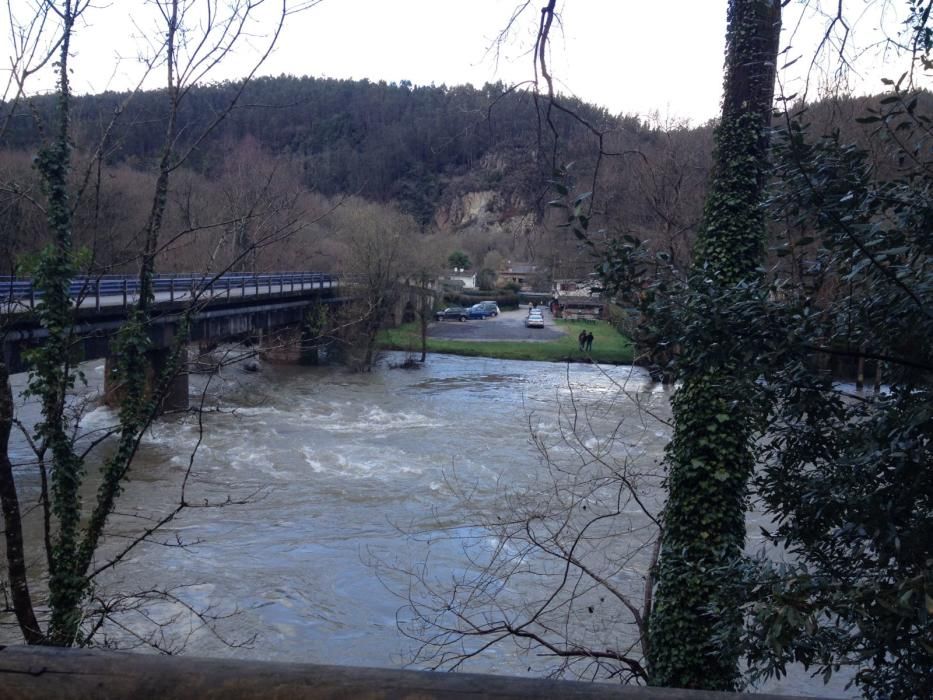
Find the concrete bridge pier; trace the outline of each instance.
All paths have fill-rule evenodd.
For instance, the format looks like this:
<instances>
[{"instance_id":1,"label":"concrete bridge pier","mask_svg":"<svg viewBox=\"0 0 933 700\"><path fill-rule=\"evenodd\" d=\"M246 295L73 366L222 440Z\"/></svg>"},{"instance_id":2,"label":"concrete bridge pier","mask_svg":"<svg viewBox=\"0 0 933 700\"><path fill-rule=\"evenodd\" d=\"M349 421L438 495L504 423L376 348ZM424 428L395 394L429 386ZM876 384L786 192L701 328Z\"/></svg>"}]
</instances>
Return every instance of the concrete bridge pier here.
<instances>
[{"instance_id":1,"label":"concrete bridge pier","mask_svg":"<svg viewBox=\"0 0 933 700\"><path fill-rule=\"evenodd\" d=\"M300 361L301 332L300 327L293 325L270 330L264 333L260 332L257 341L261 357L268 362L280 364L296 364Z\"/></svg>"},{"instance_id":2,"label":"concrete bridge pier","mask_svg":"<svg viewBox=\"0 0 933 700\"><path fill-rule=\"evenodd\" d=\"M434 306L436 293L433 289L421 287L413 282L403 286L398 297L392 305L390 322L394 327L404 323L414 321L425 308L430 313Z\"/></svg>"},{"instance_id":3,"label":"concrete bridge pier","mask_svg":"<svg viewBox=\"0 0 933 700\"><path fill-rule=\"evenodd\" d=\"M260 349L260 355L267 361L279 364L317 365L320 360L318 343L319 333L305 322L276 329L270 330L265 333L259 333L255 341Z\"/></svg>"},{"instance_id":4,"label":"concrete bridge pier","mask_svg":"<svg viewBox=\"0 0 933 700\"><path fill-rule=\"evenodd\" d=\"M309 328L307 324L302 324L300 332L300 352L298 360L299 364L313 366L320 364L321 360L321 354L318 342L319 339L318 334L314 329Z\"/></svg>"},{"instance_id":5,"label":"concrete bridge pier","mask_svg":"<svg viewBox=\"0 0 933 700\"><path fill-rule=\"evenodd\" d=\"M189 384L186 364L183 357L181 365L171 377L158 411L162 413L167 411L184 410L189 407ZM159 347L146 352L147 363L146 368L146 396L151 397L155 385L163 376L171 360L172 347ZM117 358L109 354L105 359L104 401L108 406L118 407L125 393L122 381L117 374Z\"/></svg>"}]
</instances>

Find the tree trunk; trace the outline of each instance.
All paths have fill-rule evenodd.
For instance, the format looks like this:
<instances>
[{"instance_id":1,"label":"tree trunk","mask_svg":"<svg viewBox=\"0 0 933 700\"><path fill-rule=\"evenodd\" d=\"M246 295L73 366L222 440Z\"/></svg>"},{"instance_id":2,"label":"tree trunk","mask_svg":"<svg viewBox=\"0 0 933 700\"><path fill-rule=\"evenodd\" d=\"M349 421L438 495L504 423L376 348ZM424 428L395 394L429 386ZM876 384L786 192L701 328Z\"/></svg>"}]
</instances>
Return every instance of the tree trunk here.
<instances>
[{"instance_id":1,"label":"tree trunk","mask_svg":"<svg viewBox=\"0 0 933 700\"><path fill-rule=\"evenodd\" d=\"M751 402L756 378L742 365L741 354L725 324L709 324L708 317L742 293L742 283L757 283L764 246L764 218L760 206L767 169L767 149L780 26L781 0L729 0L723 115L717 131L714 169L696 249L687 303L695 317L692 325L704 330L705 347L685 346L680 362L682 383L673 400L675 430L667 454L669 471L658 588L650 624L650 678L652 685L732 691L739 677L737 636L742 624L738 603L730 597L727 565L743 553L747 482L753 468L752 433L758 416Z\"/></svg>"},{"instance_id":2,"label":"tree trunk","mask_svg":"<svg viewBox=\"0 0 933 700\"><path fill-rule=\"evenodd\" d=\"M421 363L426 362L427 354L427 333L432 311L430 301L431 297L425 294L421 296L420 301L419 315L421 344ZM426 286L426 281L422 279L421 286Z\"/></svg>"},{"instance_id":3,"label":"tree trunk","mask_svg":"<svg viewBox=\"0 0 933 700\"><path fill-rule=\"evenodd\" d=\"M53 141L41 150L37 161L46 195L48 223L55 242L42 254L35 279L44 294L38 310L40 322L50 333L36 356L30 389L41 397L42 419L39 428L41 438L48 446L53 462L51 472L51 509L57 525L50 562L49 593L50 620L47 638L52 645L71 645L74 641L80 618L79 607L86 593L86 581L78 570L76 553L80 532L82 461L74 450L66 414L66 398L75 378L71 332L73 313L69 287L74 271L72 232L72 206L69 200L68 179L71 166L69 61L70 41L77 12L70 0L66 0L60 12L63 26L58 68L57 116Z\"/></svg>"},{"instance_id":4,"label":"tree trunk","mask_svg":"<svg viewBox=\"0 0 933 700\"><path fill-rule=\"evenodd\" d=\"M7 575L9 580L11 601L18 625L25 641L29 644L37 644L42 642L44 638L36 618L29 589L24 556L23 536L21 516L11 461L8 454L9 439L13 423L14 410L12 393L6 365L0 357L0 504L2 504L7 562Z\"/></svg>"}]
</instances>

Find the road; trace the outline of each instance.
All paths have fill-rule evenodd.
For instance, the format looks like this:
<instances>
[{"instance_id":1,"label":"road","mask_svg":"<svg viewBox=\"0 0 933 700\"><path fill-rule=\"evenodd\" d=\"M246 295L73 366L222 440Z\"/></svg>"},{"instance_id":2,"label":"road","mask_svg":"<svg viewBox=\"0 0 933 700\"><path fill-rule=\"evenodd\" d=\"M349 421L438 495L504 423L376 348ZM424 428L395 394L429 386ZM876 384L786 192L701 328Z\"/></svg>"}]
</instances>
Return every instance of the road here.
<instances>
[{"instance_id":1,"label":"road","mask_svg":"<svg viewBox=\"0 0 933 700\"><path fill-rule=\"evenodd\" d=\"M527 306L517 310L501 312L497 317L492 317L482 320L470 320L463 322L451 320L430 323L427 335L432 338L452 340L481 341L553 341L567 334L554 323L553 319L546 307L542 307L545 324L543 329L525 327L524 322L528 312Z\"/></svg>"}]
</instances>

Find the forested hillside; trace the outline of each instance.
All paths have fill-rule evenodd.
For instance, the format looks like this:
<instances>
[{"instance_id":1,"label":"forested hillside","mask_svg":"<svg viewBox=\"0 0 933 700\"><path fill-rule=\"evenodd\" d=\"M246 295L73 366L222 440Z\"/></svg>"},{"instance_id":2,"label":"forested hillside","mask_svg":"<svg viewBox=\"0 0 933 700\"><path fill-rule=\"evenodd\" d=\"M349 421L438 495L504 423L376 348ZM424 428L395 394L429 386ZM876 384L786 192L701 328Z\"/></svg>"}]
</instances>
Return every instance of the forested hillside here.
<instances>
[{"instance_id":1,"label":"forested hillside","mask_svg":"<svg viewBox=\"0 0 933 700\"><path fill-rule=\"evenodd\" d=\"M568 186L575 193L592 191L594 165L601 167L593 198L593 228L610 237L629 233L668 253L677 265L685 266L702 205L711 158L711 127L615 116L598 107L573 100L547 113L531 93L498 85L449 87L281 76L252 81L235 109L203 138L193 139L219 118L238 86L232 82L195 88L180 105L181 150L194 149L172 185L168 215L175 230L200 229L165 250L160 263L166 271L207 263L222 264L275 229L277 246L258 245L241 264L260 268L308 266L335 268L348 263L346 232L360 217L346 210L362 206L373 223L398 211L409 217L408 235L422 237L439 262L454 250L465 250L474 269L494 268L505 259L531 260L556 274L580 274L594 263L552 216L546 204L555 194L548 184L556 165L571 164ZM92 251L95 265L107 269L132 269L135 242L149 204L145 194L158 158L168 101L162 90L133 94L108 93L75 98L73 141L79 157L72 177L86 183L77 206L76 238ZM18 106L0 148L0 224L4 231L2 256L11 266L44 239L45 216L33 203L41 199L32 161L54 112L51 97L39 97ZM853 119L865 109L864 101L852 99L820 106L811 112L820 129L862 130Z\"/></svg>"},{"instance_id":2,"label":"forested hillside","mask_svg":"<svg viewBox=\"0 0 933 700\"><path fill-rule=\"evenodd\" d=\"M538 134L538 115L530 93L508 90L500 84L476 87L414 87L409 84L289 77L259 79L249 85L235 112L197 146L192 166L206 175L217 171L232 145L250 137L272 155L289 157L300 166L303 186L326 195L352 193L381 202L395 201L427 225L441 197L446 180L476 171L489 156L506 160L512 165L505 179L475 183L513 191L526 198L541 185L536 176L547 161L533 156L540 139L548 140L548 134ZM106 144L108 163L143 163L158 155L162 134L154 126L164 122L167 104L162 91L138 93L127 103ZM101 142L103 127L128 96L107 93L76 99L74 115L79 124L74 140L79 149L92 150ZM178 114L185 134L199 134L228 104L238 84L227 83L195 89ZM54 104L51 99L38 99L22 108L7 139L9 148L33 148L38 138L33 109L48 122ZM587 156L587 129L558 111L552 118L569 156ZM598 130L618 129L622 124L598 107L574 102L567 105Z\"/></svg>"}]
</instances>

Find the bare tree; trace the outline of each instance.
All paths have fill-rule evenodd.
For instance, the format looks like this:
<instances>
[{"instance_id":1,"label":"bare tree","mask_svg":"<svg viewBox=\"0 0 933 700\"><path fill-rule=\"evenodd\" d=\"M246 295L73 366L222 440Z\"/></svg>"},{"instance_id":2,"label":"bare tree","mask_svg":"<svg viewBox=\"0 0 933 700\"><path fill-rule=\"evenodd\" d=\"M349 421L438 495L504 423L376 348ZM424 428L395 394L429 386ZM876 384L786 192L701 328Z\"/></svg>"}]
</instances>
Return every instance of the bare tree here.
<instances>
[{"instance_id":1,"label":"bare tree","mask_svg":"<svg viewBox=\"0 0 933 700\"><path fill-rule=\"evenodd\" d=\"M154 4L162 25L143 70L158 64L165 68L168 108L163 141L148 216L139 237L139 297L118 337L122 391L118 424L101 436L82 435L79 422L84 402L74 400L73 389L80 376L73 353L73 305L68 286L78 267L73 241L75 205L88 191L89 177L79 178L76 190L71 188L72 153L70 127L69 49L77 18L89 8L87 2L43 2L40 23L55 17L57 37L50 42L58 51L58 109L50 140L38 157L45 195L45 208L54 242L40 257L35 280L44 293L37 310L39 320L48 331L48 342L33 354L29 391L39 399L43 415L32 437L30 426L23 426L35 452L41 487L40 500L47 581L41 571L27 572L23 555L23 527L12 468L6 449L0 462L0 497L3 503L11 603L24 641L62 645L89 644L106 621L112 622L128 606L102 600L94 591L94 582L191 505L186 494L193 453L174 508L156 519L102 561L96 557L144 433L153 420L175 374L184 368L187 322L208 300L198 289L185 314L166 368L147 388L146 356L156 261L167 245L197 230L184 227L163 240L170 178L185 162L197 146L232 112L251 77L270 53L290 11L285 1L278 4L277 18L251 72L238 85L229 104L213 117L205 129L184 139L177 118L180 106L193 87L206 78L246 37L255 40L251 23L264 0L207 0L157 0ZM86 506L81 496L89 457L98 443L112 436L114 448L101 467L96 498ZM0 446L6 448L14 417L6 365L0 371L4 391L0 397ZM49 620L39 620L29 582L47 584ZM257 246L283 232L279 229L252 243ZM202 610L198 617L206 623L212 615ZM93 160L99 163L102 148L98 148ZM238 258L251 254L246 248Z\"/></svg>"},{"instance_id":2,"label":"bare tree","mask_svg":"<svg viewBox=\"0 0 933 700\"><path fill-rule=\"evenodd\" d=\"M345 204L339 219L341 240L346 246L347 256L343 264L350 276L348 280L356 291L357 301L350 313L355 320L348 328L347 341L352 364L362 371L369 371L374 365L377 335L401 297L409 272L408 255L403 243L405 236L418 227L410 217L354 198Z\"/></svg>"},{"instance_id":3,"label":"bare tree","mask_svg":"<svg viewBox=\"0 0 933 700\"><path fill-rule=\"evenodd\" d=\"M12 2L7 3L6 18L10 51L8 67L4 67L8 73L0 98L3 105L3 111L0 117L0 135L5 134L14 115L26 93L26 85L34 75L42 70L54 59L65 37L57 23L53 3L41 1L16 8ZM79 5L78 14L82 11Z\"/></svg>"},{"instance_id":4,"label":"bare tree","mask_svg":"<svg viewBox=\"0 0 933 700\"><path fill-rule=\"evenodd\" d=\"M443 257L438 248L425 247L410 251L406 259L407 274L406 283L410 290L410 295L414 297L411 303L414 316L419 328L420 346L420 362L424 363L427 358L427 344L428 328L434 314L435 288L438 282L438 275L443 266Z\"/></svg>"}]
</instances>

